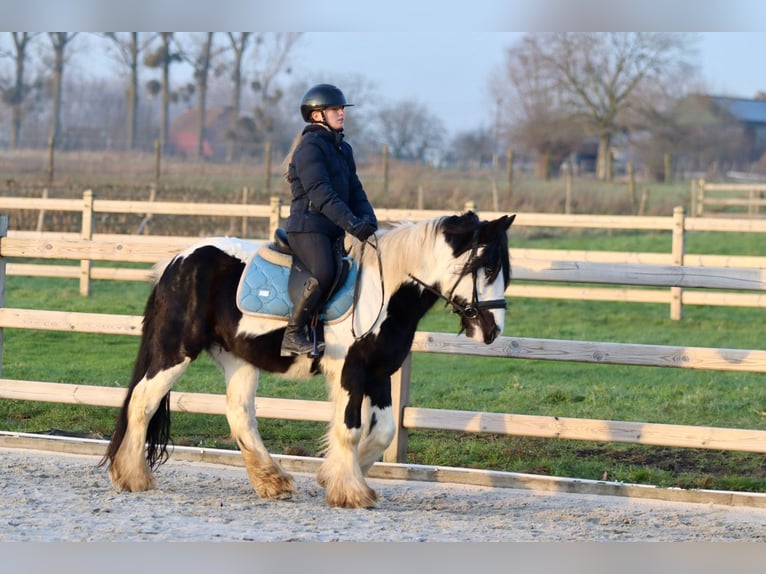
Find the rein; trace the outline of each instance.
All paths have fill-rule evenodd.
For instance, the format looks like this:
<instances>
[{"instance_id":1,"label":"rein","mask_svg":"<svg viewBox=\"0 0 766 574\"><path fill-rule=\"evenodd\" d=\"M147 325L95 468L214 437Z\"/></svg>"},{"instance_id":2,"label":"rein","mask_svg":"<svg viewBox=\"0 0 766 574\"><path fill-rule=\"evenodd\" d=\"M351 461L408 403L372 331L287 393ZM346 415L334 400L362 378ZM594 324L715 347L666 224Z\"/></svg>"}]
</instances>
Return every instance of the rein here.
<instances>
[{"instance_id":1,"label":"rein","mask_svg":"<svg viewBox=\"0 0 766 574\"><path fill-rule=\"evenodd\" d=\"M471 303L462 304L455 299L454 292L466 273L461 273L447 295L408 272L409 277L424 289L445 301L445 307L451 307L453 312L468 320L475 320L478 316L481 309L507 309L507 303L504 298L484 301L479 301L477 287L477 273L475 269L471 273L473 284ZM359 261L359 275L361 279L361 275L365 248L368 243L376 250L377 254L381 285L381 303L377 315L370 328L361 335L357 335L354 328L356 312L361 284L361 280L357 280L355 288L352 312L351 333L355 340L359 340L369 334L374 327L382 311L385 299L385 289L383 277L381 254L377 244L377 237L373 234L375 238L375 244L369 241L363 241ZM470 268L471 264L477 256L478 248L477 232L474 232L470 255L464 268Z\"/></svg>"},{"instance_id":2,"label":"rein","mask_svg":"<svg viewBox=\"0 0 766 574\"><path fill-rule=\"evenodd\" d=\"M381 254L377 242L377 237L374 233L370 236L375 238L375 244L366 239L362 244L359 260L359 267L358 278L355 287L352 307L351 328L351 333L356 341L368 335L373 329L383 309L385 298L385 288L383 276L383 272ZM364 254L365 248L368 243L376 250L377 254L379 272L381 287L381 303L376 317L369 329L357 336L354 328L356 311L358 304L361 285L362 268L364 259Z\"/></svg>"}]
</instances>

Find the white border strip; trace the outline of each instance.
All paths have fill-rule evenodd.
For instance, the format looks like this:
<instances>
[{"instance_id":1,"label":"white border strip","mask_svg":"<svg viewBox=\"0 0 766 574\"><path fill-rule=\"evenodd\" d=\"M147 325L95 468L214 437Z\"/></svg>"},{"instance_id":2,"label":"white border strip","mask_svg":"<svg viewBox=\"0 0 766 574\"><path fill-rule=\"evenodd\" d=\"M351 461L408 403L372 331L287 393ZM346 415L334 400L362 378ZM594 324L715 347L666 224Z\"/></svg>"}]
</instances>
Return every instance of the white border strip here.
<instances>
[{"instance_id":1,"label":"white border strip","mask_svg":"<svg viewBox=\"0 0 766 574\"><path fill-rule=\"evenodd\" d=\"M369 478L408 480L430 482L464 484L500 488L508 488L587 495L616 496L641 499L651 499L675 502L717 504L740 507L766 508L766 493L757 493L656 487L649 485L567 478L497 471L423 465L377 462L368 473ZM108 441L103 440L0 431L0 447L39 450L72 454L103 456ZM175 446L170 457L176 460L211 463L243 467L244 463L239 451L232 450ZM272 455L289 472L315 473L322 462L322 458L281 455Z\"/></svg>"}]
</instances>

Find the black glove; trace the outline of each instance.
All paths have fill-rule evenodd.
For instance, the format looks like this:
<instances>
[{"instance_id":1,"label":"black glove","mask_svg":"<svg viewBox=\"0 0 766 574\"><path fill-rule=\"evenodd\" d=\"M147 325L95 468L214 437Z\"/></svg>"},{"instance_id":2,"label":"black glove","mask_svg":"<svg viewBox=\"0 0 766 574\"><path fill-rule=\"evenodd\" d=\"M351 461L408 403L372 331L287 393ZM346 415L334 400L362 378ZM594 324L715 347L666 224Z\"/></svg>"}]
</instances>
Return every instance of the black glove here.
<instances>
[{"instance_id":1,"label":"black glove","mask_svg":"<svg viewBox=\"0 0 766 574\"><path fill-rule=\"evenodd\" d=\"M377 230L377 226L370 222L364 219L360 219L349 228L348 232L359 240L363 242Z\"/></svg>"}]
</instances>

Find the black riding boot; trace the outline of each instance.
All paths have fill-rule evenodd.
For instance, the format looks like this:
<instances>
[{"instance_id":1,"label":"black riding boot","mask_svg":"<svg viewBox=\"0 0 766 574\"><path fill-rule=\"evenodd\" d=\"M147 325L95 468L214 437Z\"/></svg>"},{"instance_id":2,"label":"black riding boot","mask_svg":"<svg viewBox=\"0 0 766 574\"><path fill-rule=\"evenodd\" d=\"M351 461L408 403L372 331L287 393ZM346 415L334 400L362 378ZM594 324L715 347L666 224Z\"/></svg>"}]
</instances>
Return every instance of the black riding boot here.
<instances>
[{"instance_id":1,"label":"black riding boot","mask_svg":"<svg viewBox=\"0 0 766 574\"><path fill-rule=\"evenodd\" d=\"M324 349L324 342L319 342L316 346L309 335L309 324L323 298L317 279L312 277L305 282L303 291L299 299L295 303L292 315L289 321L283 337L281 352L281 356L292 356L312 353L321 354Z\"/></svg>"}]
</instances>

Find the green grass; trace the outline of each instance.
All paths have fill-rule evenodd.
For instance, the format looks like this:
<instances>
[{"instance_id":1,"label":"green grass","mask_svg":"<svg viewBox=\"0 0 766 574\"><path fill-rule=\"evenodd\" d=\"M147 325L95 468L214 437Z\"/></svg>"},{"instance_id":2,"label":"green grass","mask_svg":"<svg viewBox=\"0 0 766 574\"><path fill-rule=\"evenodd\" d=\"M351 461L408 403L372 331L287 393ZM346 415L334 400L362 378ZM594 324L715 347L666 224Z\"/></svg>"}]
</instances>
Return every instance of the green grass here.
<instances>
[{"instance_id":1,"label":"green grass","mask_svg":"<svg viewBox=\"0 0 766 574\"><path fill-rule=\"evenodd\" d=\"M490 412L758 429L766 429L766 387L761 374L443 355L416 353L413 358L411 401L412 406ZM407 460L414 463L482 468L685 487L697 487L766 492L766 477L762 455L743 453L423 430L411 430ZM506 336L751 349L763 348L763 309L687 306L683 321L670 321L668 306L601 302L513 299L506 314ZM126 387L138 344L138 337L5 329L3 372L5 378ZM91 297L80 297L76 280L8 277L5 305L14 307L139 315L150 287L142 283L94 281ZM0 404L0 430L43 433L53 429L107 436L112 432L117 409L3 400ZM612 233L513 239L514 246L661 251L669 249L669 234ZM258 422L266 445L274 452L316 454L320 447L324 424L263 419ZM173 413L173 437L176 444L234 448L224 416ZM260 396L325 399L324 380L320 377L307 381L287 380L263 373L259 392ZM745 234L694 234L695 252L763 255L764 248ZM175 390L224 393L223 379L210 360L204 357L191 366ZM456 332L456 317L437 307L421 322L420 331Z\"/></svg>"}]
</instances>

